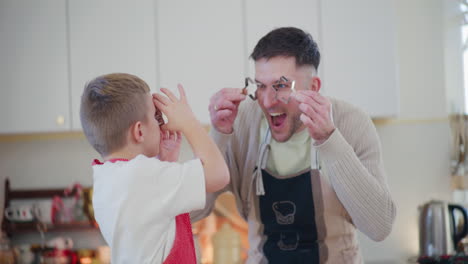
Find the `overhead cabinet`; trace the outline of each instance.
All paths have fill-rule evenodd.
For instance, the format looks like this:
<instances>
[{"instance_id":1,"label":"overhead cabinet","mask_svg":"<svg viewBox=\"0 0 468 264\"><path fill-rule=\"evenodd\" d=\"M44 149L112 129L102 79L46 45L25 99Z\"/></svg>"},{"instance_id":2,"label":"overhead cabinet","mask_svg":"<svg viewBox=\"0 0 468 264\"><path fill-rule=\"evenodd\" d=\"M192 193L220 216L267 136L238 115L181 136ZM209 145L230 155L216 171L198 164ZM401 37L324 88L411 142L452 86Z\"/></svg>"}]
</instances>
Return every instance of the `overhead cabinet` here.
<instances>
[{"instance_id":1,"label":"overhead cabinet","mask_svg":"<svg viewBox=\"0 0 468 264\"><path fill-rule=\"evenodd\" d=\"M319 75L322 79L322 92L327 95L345 100L361 107L373 117L393 117L398 114L399 100L397 72L396 39L394 9L390 0L357 0L349 2L334 0L292 0L288 2L277 0L236 1L222 0L208 0L204 1L176 0L171 1L151 0L132 2L120 0L115 1L15 0L0 1L0 76L2 83L0 102L0 133L28 133L33 132L80 131L79 107L82 92L86 83L99 75L115 72L124 72L134 74L145 80L154 92L164 86L177 93L177 83L183 84L193 111L202 123L210 124L208 106L210 97L222 87L243 87L245 76L254 77L254 64L248 57L259 39L274 28L288 26L298 27L310 32L318 44L322 55Z\"/></svg>"},{"instance_id":2,"label":"overhead cabinet","mask_svg":"<svg viewBox=\"0 0 468 264\"><path fill-rule=\"evenodd\" d=\"M156 23L158 28L158 45L160 86L170 89L178 95L177 88L178 83L182 84L186 91L187 97L193 111L199 120L206 124L210 124L208 109L209 99L215 92L224 87L243 87L244 83L246 55L244 51L243 7L242 1L220 0L206 0L202 1L182 0L172 0L170 1L157 1Z\"/></svg>"},{"instance_id":3,"label":"overhead cabinet","mask_svg":"<svg viewBox=\"0 0 468 264\"><path fill-rule=\"evenodd\" d=\"M86 83L100 75L117 72L134 74L146 81L151 88L155 90L157 73L156 68L156 55L157 45L155 37L155 4L153 0L132 1L112 0L95 1L91 0L82 0L78 1L69 1L70 45L71 101L71 111L73 119L72 130L81 130L81 125L79 115L80 100Z\"/></svg>"},{"instance_id":4,"label":"overhead cabinet","mask_svg":"<svg viewBox=\"0 0 468 264\"><path fill-rule=\"evenodd\" d=\"M331 0L322 0L320 8L322 40L321 47L323 58L322 72L323 80L323 92L328 95L345 100L362 108L374 118L390 117L396 117L399 111L399 93L397 73L398 68L397 53L396 25L394 1L386 0L355 0L351 1Z\"/></svg>"},{"instance_id":5,"label":"overhead cabinet","mask_svg":"<svg viewBox=\"0 0 468 264\"><path fill-rule=\"evenodd\" d=\"M6 0L0 2L0 78L1 82L0 109L0 133L22 133L66 131L70 129L69 86L66 9L65 1L45 0L40 1L30 0Z\"/></svg>"}]
</instances>

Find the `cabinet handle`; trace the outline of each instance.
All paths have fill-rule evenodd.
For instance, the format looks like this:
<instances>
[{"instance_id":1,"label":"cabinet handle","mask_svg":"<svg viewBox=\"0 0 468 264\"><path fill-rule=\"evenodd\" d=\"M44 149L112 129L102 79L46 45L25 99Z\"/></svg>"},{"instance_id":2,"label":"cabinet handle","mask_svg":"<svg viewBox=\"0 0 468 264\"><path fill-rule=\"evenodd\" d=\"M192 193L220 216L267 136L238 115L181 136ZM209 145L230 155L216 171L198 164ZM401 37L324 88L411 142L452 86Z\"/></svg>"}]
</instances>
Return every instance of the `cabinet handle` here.
<instances>
[{"instance_id":1,"label":"cabinet handle","mask_svg":"<svg viewBox=\"0 0 468 264\"><path fill-rule=\"evenodd\" d=\"M65 120L64 116L60 115L58 116L57 116L56 120L56 124L60 126L64 125L65 121Z\"/></svg>"}]
</instances>

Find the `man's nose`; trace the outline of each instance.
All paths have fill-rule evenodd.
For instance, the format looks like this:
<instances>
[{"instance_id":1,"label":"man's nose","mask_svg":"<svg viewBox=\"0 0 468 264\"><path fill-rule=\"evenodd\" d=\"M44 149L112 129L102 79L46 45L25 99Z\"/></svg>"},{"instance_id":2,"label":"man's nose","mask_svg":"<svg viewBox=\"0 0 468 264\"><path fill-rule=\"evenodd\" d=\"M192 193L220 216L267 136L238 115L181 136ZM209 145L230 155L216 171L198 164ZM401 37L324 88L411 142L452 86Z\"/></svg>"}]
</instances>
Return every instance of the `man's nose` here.
<instances>
[{"instance_id":1,"label":"man's nose","mask_svg":"<svg viewBox=\"0 0 468 264\"><path fill-rule=\"evenodd\" d=\"M271 87L267 89L264 92L262 100L263 100L263 104L265 108L269 108L273 106L277 103L276 95L276 91L272 88Z\"/></svg>"}]
</instances>

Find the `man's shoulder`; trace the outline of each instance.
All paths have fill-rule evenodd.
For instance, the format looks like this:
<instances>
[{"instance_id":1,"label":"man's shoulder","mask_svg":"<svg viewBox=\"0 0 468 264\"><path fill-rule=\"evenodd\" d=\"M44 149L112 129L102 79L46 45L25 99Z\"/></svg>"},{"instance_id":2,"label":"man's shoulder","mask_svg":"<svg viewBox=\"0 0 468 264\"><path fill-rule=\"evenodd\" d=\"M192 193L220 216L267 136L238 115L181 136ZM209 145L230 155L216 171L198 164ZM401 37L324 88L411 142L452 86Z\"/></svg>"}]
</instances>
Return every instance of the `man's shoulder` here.
<instances>
[{"instance_id":1,"label":"man's shoulder","mask_svg":"<svg viewBox=\"0 0 468 264\"><path fill-rule=\"evenodd\" d=\"M339 99L331 97L327 97L330 101L332 105L332 108L333 118L336 123L339 123L345 120L353 119L358 120L371 120L369 115L361 108L346 101Z\"/></svg>"},{"instance_id":2,"label":"man's shoulder","mask_svg":"<svg viewBox=\"0 0 468 264\"><path fill-rule=\"evenodd\" d=\"M259 127L261 119L263 115L262 114L261 108L259 106L257 101L254 101L248 98L240 104L239 109L238 115L235 122L235 127L240 128L244 131L244 128L249 128L246 130L249 130Z\"/></svg>"},{"instance_id":3,"label":"man's shoulder","mask_svg":"<svg viewBox=\"0 0 468 264\"><path fill-rule=\"evenodd\" d=\"M259 106L257 101L254 101L249 98L246 98L239 106L239 115L249 116L253 116L261 112L261 110Z\"/></svg>"}]
</instances>

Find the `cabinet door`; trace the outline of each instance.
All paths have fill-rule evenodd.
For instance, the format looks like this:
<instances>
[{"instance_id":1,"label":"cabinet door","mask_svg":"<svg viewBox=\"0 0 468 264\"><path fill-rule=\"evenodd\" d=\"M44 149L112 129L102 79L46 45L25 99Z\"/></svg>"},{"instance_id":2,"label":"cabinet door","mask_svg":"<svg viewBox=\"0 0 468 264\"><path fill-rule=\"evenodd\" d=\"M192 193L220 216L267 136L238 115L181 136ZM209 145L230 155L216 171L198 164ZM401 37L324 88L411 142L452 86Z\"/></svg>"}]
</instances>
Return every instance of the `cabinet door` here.
<instances>
[{"instance_id":1,"label":"cabinet door","mask_svg":"<svg viewBox=\"0 0 468 264\"><path fill-rule=\"evenodd\" d=\"M399 98L397 77L396 40L394 7L391 0L356 0L352 1L330 0L322 0L321 5L322 31L322 51L323 63L322 68L323 84L323 90L325 94L342 99L361 107L373 117L390 117L398 114L399 106Z\"/></svg>"},{"instance_id":2,"label":"cabinet door","mask_svg":"<svg viewBox=\"0 0 468 264\"><path fill-rule=\"evenodd\" d=\"M73 130L82 130L79 114L81 96L86 82L100 75L114 72L131 73L143 79L154 90L156 82L156 52L155 29L155 6L153 0L132 1L116 0L106 0L100 1L86 0L70 1L68 9L70 20L70 47L71 73Z\"/></svg>"},{"instance_id":3,"label":"cabinet door","mask_svg":"<svg viewBox=\"0 0 468 264\"><path fill-rule=\"evenodd\" d=\"M57 0L2 0L0 4L0 72L1 87L0 106L0 133L15 133L48 132L67 130L70 128L69 87L67 56L66 12L65 1Z\"/></svg>"},{"instance_id":4,"label":"cabinet door","mask_svg":"<svg viewBox=\"0 0 468 264\"><path fill-rule=\"evenodd\" d=\"M274 0L257 0L255 1L245 1L246 9L245 11L247 52L247 58L251 54L256 44L262 37L275 28L284 27L297 27L311 34L314 39L321 48L320 41L319 0L292 0L288 1ZM249 58L248 67L248 72L250 76L254 76L254 66L253 61Z\"/></svg>"},{"instance_id":5,"label":"cabinet door","mask_svg":"<svg viewBox=\"0 0 468 264\"><path fill-rule=\"evenodd\" d=\"M188 99L194 113L201 122L206 124L210 123L208 108L209 99L215 92L224 87L244 87L245 67L244 37L243 30L242 1L218 0L195 1L189 0L173 0L169 1L157 1L157 18L159 47L158 54L160 61L160 85L177 92L177 83L184 85Z\"/></svg>"}]
</instances>

